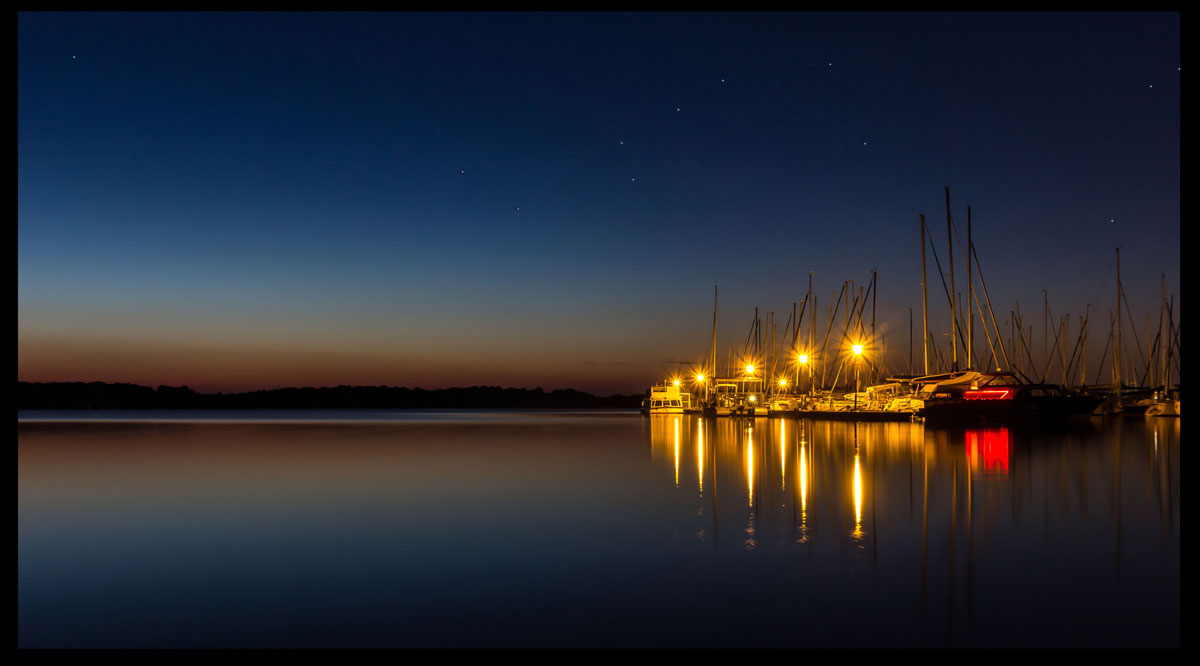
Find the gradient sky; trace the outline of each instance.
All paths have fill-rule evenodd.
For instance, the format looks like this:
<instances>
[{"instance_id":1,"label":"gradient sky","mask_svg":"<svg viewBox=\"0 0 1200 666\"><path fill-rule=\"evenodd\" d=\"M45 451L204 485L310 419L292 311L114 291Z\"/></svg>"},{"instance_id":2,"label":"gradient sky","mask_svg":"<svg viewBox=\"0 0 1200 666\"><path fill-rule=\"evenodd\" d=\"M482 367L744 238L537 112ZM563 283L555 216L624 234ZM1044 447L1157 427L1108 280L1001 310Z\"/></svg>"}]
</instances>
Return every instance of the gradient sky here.
<instances>
[{"instance_id":1,"label":"gradient sky","mask_svg":"<svg viewBox=\"0 0 1200 666\"><path fill-rule=\"evenodd\" d=\"M947 271L945 186L964 241L968 203L983 274L1002 332L1017 301L1040 346L1043 288L1055 318L1071 314L1072 338L1089 303L1092 364L1100 355L1115 300L1114 247L1121 248L1121 277L1144 346L1146 317L1157 331L1162 274L1178 308L1180 252L1180 15L1176 13L865 13L143 14L22 13L18 15L18 380L188 385L202 391L352 384L439 387L482 384L634 393L709 349L714 284L720 284L719 350L745 341L756 306L784 323L812 277L823 331L831 296L848 279L863 287L878 269L877 320L896 370L907 370L910 306L920 335L920 244L917 212L925 213ZM930 325L947 341L949 310L929 254ZM965 277L956 258L956 287L965 292Z\"/></svg>"}]
</instances>

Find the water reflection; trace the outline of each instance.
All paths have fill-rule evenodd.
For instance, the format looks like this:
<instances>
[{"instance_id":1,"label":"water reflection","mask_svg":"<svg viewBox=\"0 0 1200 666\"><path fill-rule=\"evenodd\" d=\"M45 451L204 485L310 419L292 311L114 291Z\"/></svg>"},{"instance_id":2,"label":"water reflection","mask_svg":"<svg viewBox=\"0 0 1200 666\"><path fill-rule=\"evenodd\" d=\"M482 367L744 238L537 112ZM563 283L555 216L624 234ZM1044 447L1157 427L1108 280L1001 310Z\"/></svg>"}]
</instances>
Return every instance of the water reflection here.
<instances>
[{"instance_id":1,"label":"water reflection","mask_svg":"<svg viewBox=\"0 0 1200 666\"><path fill-rule=\"evenodd\" d=\"M680 448L679 419L677 416L674 420L674 438L675 486L678 487L679 483L679 470Z\"/></svg>"},{"instance_id":2,"label":"water reflection","mask_svg":"<svg viewBox=\"0 0 1200 666\"><path fill-rule=\"evenodd\" d=\"M748 427L746 433L746 444L745 449L746 459L745 470L747 482L748 500L748 506L753 509L754 503L754 454L753 427Z\"/></svg>"},{"instance_id":3,"label":"water reflection","mask_svg":"<svg viewBox=\"0 0 1200 666\"><path fill-rule=\"evenodd\" d=\"M971 470L977 473L992 475L1008 475L1011 446L1011 439L1007 428L1001 428L977 430L966 430L965 435L967 452Z\"/></svg>"},{"instance_id":4,"label":"water reflection","mask_svg":"<svg viewBox=\"0 0 1200 666\"><path fill-rule=\"evenodd\" d=\"M800 511L801 530L806 529L807 515L808 479L807 462L806 443L801 439L798 459L801 510Z\"/></svg>"},{"instance_id":5,"label":"water reflection","mask_svg":"<svg viewBox=\"0 0 1200 666\"><path fill-rule=\"evenodd\" d=\"M854 457L853 489L855 518L854 527L851 536L856 539L861 539L862 535L861 522L862 496L862 477L861 473L860 456L856 445Z\"/></svg>"},{"instance_id":6,"label":"water reflection","mask_svg":"<svg viewBox=\"0 0 1200 666\"><path fill-rule=\"evenodd\" d=\"M997 599L1014 604L1039 603L1060 610L1082 604L1103 604L1126 591L1139 597L1150 594L1139 585L1166 592L1165 608L1177 607L1178 562L1179 420L1085 421L1067 426L934 429L919 423L851 423L761 419L702 419L685 414L681 452L695 456L699 488L714 488L706 533L719 537L718 513L742 527L741 547L785 554L796 549L851 572L862 568L889 576L888 586L909 579L924 629L937 624L950 644L963 635L994 631L981 625L981 617L994 616ZM654 449L676 444L652 435L649 444ZM732 487L739 487L740 505L728 496ZM1028 592L1023 599L1011 597L1015 589Z\"/></svg>"},{"instance_id":7,"label":"water reflection","mask_svg":"<svg viewBox=\"0 0 1200 666\"><path fill-rule=\"evenodd\" d=\"M919 647L938 646L1027 647L1179 646L1180 593L1180 435L1178 419L1087 421L1072 427L933 429L920 425L624 416L500 416L406 423L18 423L18 581L19 647Z\"/></svg>"}]
</instances>

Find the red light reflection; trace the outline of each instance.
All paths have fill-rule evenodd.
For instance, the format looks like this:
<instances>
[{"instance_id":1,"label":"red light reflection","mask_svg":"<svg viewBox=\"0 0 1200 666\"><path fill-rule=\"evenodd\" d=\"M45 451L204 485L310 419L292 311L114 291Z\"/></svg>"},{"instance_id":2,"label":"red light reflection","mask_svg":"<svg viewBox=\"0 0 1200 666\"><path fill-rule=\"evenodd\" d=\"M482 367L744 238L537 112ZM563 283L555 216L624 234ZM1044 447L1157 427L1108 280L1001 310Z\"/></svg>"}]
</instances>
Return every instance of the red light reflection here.
<instances>
[{"instance_id":1,"label":"red light reflection","mask_svg":"<svg viewBox=\"0 0 1200 666\"><path fill-rule=\"evenodd\" d=\"M1011 443L1011 439L1007 428L995 428L997 429L967 430L965 436L967 456L972 468L979 471L983 474L1008 475Z\"/></svg>"}]
</instances>

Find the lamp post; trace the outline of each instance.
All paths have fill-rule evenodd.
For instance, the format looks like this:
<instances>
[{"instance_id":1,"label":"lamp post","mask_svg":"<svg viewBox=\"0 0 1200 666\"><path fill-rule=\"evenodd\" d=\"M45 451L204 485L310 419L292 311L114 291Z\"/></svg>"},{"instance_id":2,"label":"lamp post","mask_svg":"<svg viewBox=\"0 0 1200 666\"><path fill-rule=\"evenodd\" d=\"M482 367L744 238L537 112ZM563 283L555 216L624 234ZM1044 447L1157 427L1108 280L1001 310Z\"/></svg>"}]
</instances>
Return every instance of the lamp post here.
<instances>
[{"instance_id":1,"label":"lamp post","mask_svg":"<svg viewBox=\"0 0 1200 666\"><path fill-rule=\"evenodd\" d=\"M707 389L707 385L705 381L705 375L701 373L696 375L696 379L697 383L701 384L703 392L704 399L706 402L708 398Z\"/></svg>"},{"instance_id":2,"label":"lamp post","mask_svg":"<svg viewBox=\"0 0 1200 666\"><path fill-rule=\"evenodd\" d=\"M856 387L854 403L854 410L857 411L857 401L859 389L859 361L861 357L863 349L863 345L859 344L855 344L852 348L855 358L855 367Z\"/></svg>"},{"instance_id":3,"label":"lamp post","mask_svg":"<svg viewBox=\"0 0 1200 666\"><path fill-rule=\"evenodd\" d=\"M755 365L751 364L747 364L744 368L747 376L747 378L743 386L744 390L750 388L750 383L754 378ZM750 403L755 403L755 397L753 394L749 394L748 399ZM751 404L750 409L753 410L753 404ZM748 389L745 393L749 393Z\"/></svg>"}]
</instances>

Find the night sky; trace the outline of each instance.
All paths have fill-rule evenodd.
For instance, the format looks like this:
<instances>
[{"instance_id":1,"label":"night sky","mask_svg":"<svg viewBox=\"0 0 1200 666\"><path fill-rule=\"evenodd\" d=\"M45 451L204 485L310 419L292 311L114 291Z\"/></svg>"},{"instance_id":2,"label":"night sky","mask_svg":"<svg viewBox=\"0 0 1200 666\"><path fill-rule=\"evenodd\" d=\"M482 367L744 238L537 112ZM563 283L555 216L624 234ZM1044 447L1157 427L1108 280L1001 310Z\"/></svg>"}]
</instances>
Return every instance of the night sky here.
<instances>
[{"instance_id":1,"label":"night sky","mask_svg":"<svg viewBox=\"0 0 1200 666\"><path fill-rule=\"evenodd\" d=\"M920 336L920 212L925 214L947 272L945 186L963 243L970 204L974 241L1000 329L1018 300L1041 351L1043 288L1055 320L1069 313L1073 341L1086 304L1091 304L1091 365L1100 357L1116 295L1114 248L1121 247L1121 276L1144 347L1147 317L1157 332L1163 273L1180 314L1180 15L1176 13L1035 13L126 14L22 13L18 19L18 380L185 385L206 392L335 385L571 387L598 393L636 393L710 348L714 283L720 289L719 351L744 343L756 308L775 313L780 330L813 278L822 333L832 297L848 279L863 287L878 270L877 327L892 369L908 371L909 307ZM943 345L951 322L932 253L928 254L930 325ZM966 295L965 269L957 256L955 286Z\"/></svg>"}]
</instances>

